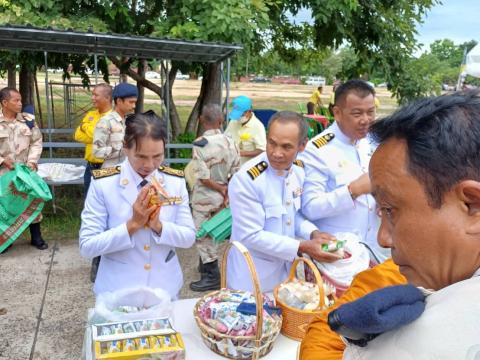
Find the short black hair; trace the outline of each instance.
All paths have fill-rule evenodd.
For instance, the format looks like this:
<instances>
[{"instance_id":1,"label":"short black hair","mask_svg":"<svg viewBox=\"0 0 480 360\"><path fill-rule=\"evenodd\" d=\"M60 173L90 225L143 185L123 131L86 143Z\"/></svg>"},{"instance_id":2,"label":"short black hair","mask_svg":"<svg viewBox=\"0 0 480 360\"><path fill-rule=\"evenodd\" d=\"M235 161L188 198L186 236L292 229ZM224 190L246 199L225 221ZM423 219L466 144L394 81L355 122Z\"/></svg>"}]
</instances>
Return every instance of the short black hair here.
<instances>
[{"instance_id":1,"label":"short black hair","mask_svg":"<svg viewBox=\"0 0 480 360\"><path fill-rule=\"evenodd\" d=\"M205 105L204 105L201 112L201 116L209 123L213 123L218 120L223 119L223 114L220 105L213 103L209 103Z\"/></svg>"},{"instance_id":2,"label":"short black hair","mask_svg":"<svg viewBox=\"0 0 480 360\"><path fill-rule=\"evenodd\" d=\"M430 206L434 208L440 208L443 202L444 194L460 181L468 179L480 181L480 91L468 91L421 99L401 107L393 114L372 124L370 131L373 140L381 144L393 138L405 140L407 145L407 168L410 174L420 182L424 188Z\"/></svg>"},{"instance_id":3,"label":"short black hair","mask_svg":"<svg viewBox=\"0 0 480 360\"><path fill-rule=\"evenodd\" d=\"M335 91L335 95L334 106L338 105L341 102L346 99L347 95L353 92L359 97L364 98L372 94L375 98L375 91L373 87L369 85L366 81L359 79L352 79L338 86Z\"/></svg>"},{"instance_id":4,"label":"short black hair","mask_svg":"<svg viewBox=\"0 0 480 360\"><path fill-rule=\"evenodd\" d=\"M96 85L95 84L94 88L102 89L103 92L106 97L110 98L111 101L112 99L112 95L113 91L112 86L106 83L101 83Z\"/></svg>"},{"instance_id":5,"label":"short black hair","mask_svg":"<svg viewBox=\"0 0 480 360\"><path fill-rule=\"evenodd\" d=\"M309 128L307 123L303 116L295 112L291 111L279 111L272 115L268 123L267 133L271 127L274 122L278 122L283 124L288 123L294 123L298 126L299 130L299 145L304 141L308 140L308 130Z\"/></svg>"},{"instance_id":6,"label":"short black hair","mask_svg":"<svg viewBox=\"0 0 480 360\"><path fill-rule=\"evenodd\" d=\"M150 110L142 114L132 114L127 116L126 123L124 141L124 148L130 149L138 146L139 140L143 138L150 138L154 140L162 140L165 147L167 140L167 136L165 122L162 118L158 117L154 112Z\"/></svg>"},{"instance_id":7,"label":"short black hair","mask_svg":"<svg viewBox=\"0 0 480 360\"><path fill-rule=\"evenodd\" d=\"M20 92L16 89L12 87L5 87L0 90L0 105L4 100L8 100L7 101L11 98L12 95L10 94L13 92L18 93Z\"/></svg>"}]
</instances>

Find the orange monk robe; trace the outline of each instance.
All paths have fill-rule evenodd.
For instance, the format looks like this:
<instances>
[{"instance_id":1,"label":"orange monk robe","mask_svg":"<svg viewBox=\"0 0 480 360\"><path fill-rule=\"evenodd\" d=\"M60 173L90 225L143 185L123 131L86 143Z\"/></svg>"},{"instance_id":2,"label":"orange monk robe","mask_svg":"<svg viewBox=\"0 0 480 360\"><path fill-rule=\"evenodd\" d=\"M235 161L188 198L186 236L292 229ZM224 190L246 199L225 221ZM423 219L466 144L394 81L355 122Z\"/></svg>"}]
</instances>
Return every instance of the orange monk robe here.
<instances>
[{"instance_id":1,"label":"orange monk robe","mask_svg":"<svg viewBox=\"0 0 480 360\"><path fill-rule=\"evenodd\" d=\"M301 360L341 360L346 346L339 336L329 328L327 321L328 313L343 304L349 302L353 301L373 291L381 288L393 285L405 284L406 280L400 273L397 265L393 263L392 259L389 259L383 263L357 274L348 290L337 301L335 305L321 312L321 314L314 318L309 326L305 337L301 344L299 358Z\"/></svg>"}]
</instances>

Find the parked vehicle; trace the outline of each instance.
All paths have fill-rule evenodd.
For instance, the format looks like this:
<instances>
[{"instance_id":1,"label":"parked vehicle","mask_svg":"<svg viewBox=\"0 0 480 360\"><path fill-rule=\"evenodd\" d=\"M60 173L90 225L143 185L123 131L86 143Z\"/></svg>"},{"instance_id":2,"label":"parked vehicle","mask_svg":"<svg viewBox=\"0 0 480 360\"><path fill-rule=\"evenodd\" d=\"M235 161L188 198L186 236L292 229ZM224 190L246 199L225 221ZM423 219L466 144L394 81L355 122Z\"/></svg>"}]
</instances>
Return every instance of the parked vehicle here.
<instances>
[{"instance_id":1,"label":"parked vehicle","mask_svg":"<svg viewBox=\"0 0 480 360\"><path fill-rule=\"evenodd\" d=\"M160 74L154 71L147 71L145 74L145 78L148 79L160 79Z\"/></svg>"},{"instance_id":2,"label":"parked vehicle","mask_svg":"<svg viewBox=\"0 0 480 360\"><path fill-rule=\"evenodd\" d=\"M263 76L257 76L250 80L250 82L259 83L270 83L271 81L272 80L268 78Z\"/></svg>"},{"instance_id":3,"label":"parked vehicle","mask_svg":"<svg viewBox=\"0 0 480 360\"><path fill-rule=\"evenodd\" d=\"M324 86L326 85L326 81L324 77L320 76L309 76L305 82L305 84L309 85L320 86Z\"/></svg>"},{"instance_id":4,"label":"parked vehicle","mask_svg":"<svg viewBox=\"0 0 480 360\"><path fill-rule=\"evenodd\" d=\"M191 77L187 74L183 74L179 71L177 71L176 78L175 76L176 80L189 80L190 78Z\"/></svg>"}]
</instances>

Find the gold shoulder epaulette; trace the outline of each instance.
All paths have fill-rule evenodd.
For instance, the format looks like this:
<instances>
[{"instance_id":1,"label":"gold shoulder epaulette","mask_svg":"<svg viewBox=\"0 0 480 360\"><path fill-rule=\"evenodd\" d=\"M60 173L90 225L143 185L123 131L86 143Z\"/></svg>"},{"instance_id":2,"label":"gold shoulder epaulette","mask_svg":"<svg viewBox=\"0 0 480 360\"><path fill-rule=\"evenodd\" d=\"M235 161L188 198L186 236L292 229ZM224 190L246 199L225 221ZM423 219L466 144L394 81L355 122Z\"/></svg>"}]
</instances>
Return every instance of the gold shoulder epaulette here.
<instances>
[{"instance_id":1,"label":"gold shoulder epaulette","mask_svg":"<svg viewBox=\"0 0 480 360\"><path fill-rule=\"evenodd\" d=\"M92 175L94 179L99 179L115 175L120 174L121 167L119 166L114 166L116 167L111 167L107 168L92 170Z\"/></svg>"},{"instance_id":2,"label":"gold shoulder epaulette","mask_svg":"<svg viewBox=\"0 0 480 360\"><path fill-rule=\"evenodd\" d=\"M179 170L164 166L160 166L158 169L159 171L169 175L171 175L184 178L184 172L181 170Z\"/></svg>"},{"instance_id":3,"label":"gold shoulder epaulette","mask_svg":"<svg viewBox=\"0 0 480 360\"><path fill-rule=\"evenodd\" d=\"M262 161L257 164L249 169L247 172L251 178L253 180L254 180L264 171L268 168L268 164L264 161Z\"/></svg>"},{"instance_id":4,"label":"gold shoulder epaulette","mask_svg":"<svg viewBox=\"0 0 480 360\"><path fill-rule=\"evenodd\" d=\"M297 159L293 161L293 164L298 166L302 168L304 168L304 164L302 160L299 160Z\"/></svg>"},{"instance_id":5,"label":"gold shoulder epaulette","mask_svg":"<svg viewBox=\"0 0 480 360\"><path fill-rule=\"evenodd\" d=\"M312 140L313 145L319 148L325 145L332 140L335 136L333 133L328 133L324 135L313 141Z\"/></svg>"}]
</instances>

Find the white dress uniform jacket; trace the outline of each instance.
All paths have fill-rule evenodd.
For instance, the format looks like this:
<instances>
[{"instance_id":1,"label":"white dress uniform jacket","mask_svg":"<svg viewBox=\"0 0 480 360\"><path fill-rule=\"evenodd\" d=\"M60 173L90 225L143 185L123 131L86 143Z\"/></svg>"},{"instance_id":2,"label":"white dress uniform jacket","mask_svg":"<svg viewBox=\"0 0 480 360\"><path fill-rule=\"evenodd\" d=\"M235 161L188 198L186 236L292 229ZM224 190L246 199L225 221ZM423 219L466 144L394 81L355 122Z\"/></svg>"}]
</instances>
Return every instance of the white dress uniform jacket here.
<instances>
[{"instance_id":1,"label":"white dress uniform jacket","mask_svg":"<svg viewBox=\"0 0 480 360\"><path fill-rule=\"evenodd\" d=\"M394 360L429 360L433 359L452 360L462 359L469 360L476 360L480 358L480 275L473 278L456 283L433 293L426 298L426 306L424 312L417 320L398 329L387 332L370 341L366 347L362 348L352 345L348 345L344 352L343 360L381 360L385 359Z\"/></svg>"},{"instance_id":2,"label":"white dress uniform jacket","mask_svg":"<svg viewBox=\"0 0 480 360\"><path fill-rule=\"evenodd\" d=\"M119 167L99 170L103 172L110 170L115 174L93 180L85 202L79 239L81 255L88 258L102 256L94 288L96 294L108 291L141 286L164 289L175 299L183 283L183 277L178 258L175 254L175 247L187 248L192 246L195 240L195 229L190 210L188 195L183 177L174 176L162 171L156 170L146 179L148 180L154 175L162 185L170 197L181 197L181 204L162 206L160 213L163 229L160 236L148 228L140 229L131 236L128 233L126 224L132 215L132 207L138 195L142 178L132 169L127 158Z\"/></svg>"},{"instance_id":3,"label":"white dress uniform jacket","mask_svg":"<svg viewBox=\"0 0 480 360\"><path fill-rule=\"evenodd\" d=\"M253 259L259 279L262 292L272 291L274 287L286 279L292 263L298 252L299 242L295 237L310 239L310 235L316 228L313 224L306 220L299 212L301 208L301 193L303 189L304 172L302 167L293 164L289 171L277 171L270 166L265 152L244 164L241 168L233 177L229 185L229 198L233 221L231 240L237 240L247 247ZM251 278L243 256L233 248L229 255L227 267L227 283L230 288L242 290L252 290Z\"/></svg>"},{"instance_id":4,"label":"white dress uniform jacket","mask_svg":"<svg viewBox=\"0 0 480 360\"><path fill-rule=\"evenodd\" d=\"M312 221L321 231L330 233L345 232L351 232L359 236L360 240L370 246L383 261L389 256L389 251L380 248L377 241L377 234L380 222L376 212L376 204L374 198L369 194L360 196L353 200L348 189L348 185L362 175L368 172L370 159L375 148L366 137L354 143L342 132L336 122L327 129L309 141L304 152L299 154L298 158L304 162L306 178L302 198L302 211L306 218Z\"/></svg>"}]
</instances>

